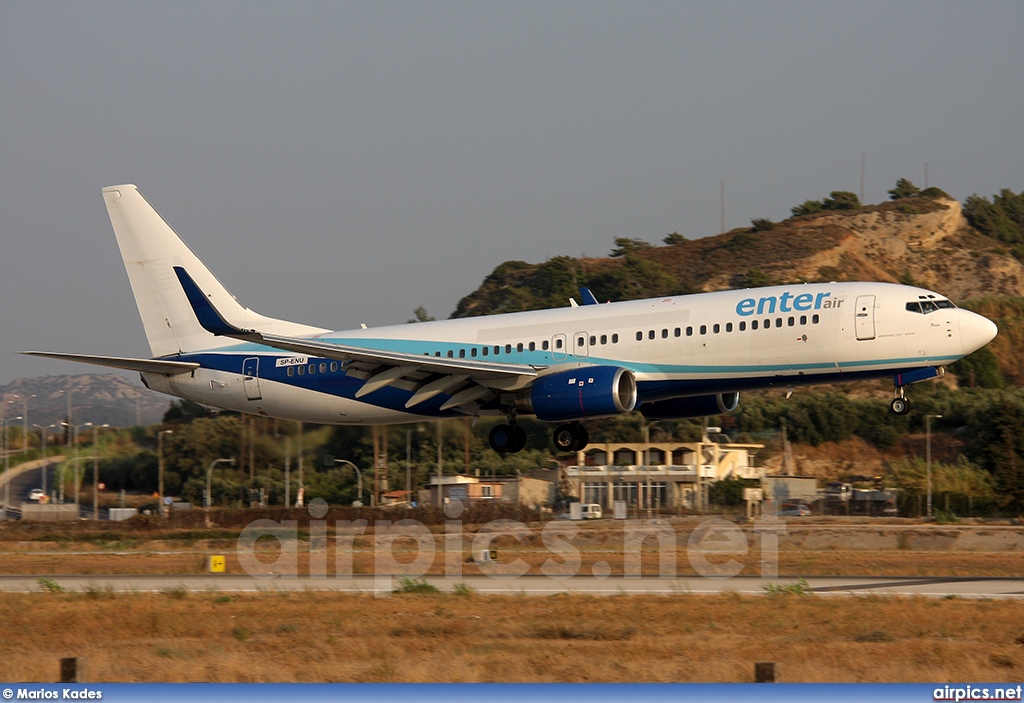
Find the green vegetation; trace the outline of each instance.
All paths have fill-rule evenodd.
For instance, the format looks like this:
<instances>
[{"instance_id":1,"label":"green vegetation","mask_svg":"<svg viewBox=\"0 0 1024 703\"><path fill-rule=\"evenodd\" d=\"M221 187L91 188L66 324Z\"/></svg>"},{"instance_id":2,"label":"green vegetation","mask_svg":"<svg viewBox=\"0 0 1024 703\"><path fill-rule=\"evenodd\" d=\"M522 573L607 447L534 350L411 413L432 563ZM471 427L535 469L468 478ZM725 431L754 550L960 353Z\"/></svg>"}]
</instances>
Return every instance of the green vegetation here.
<instances>
[{"instance_id":1,"label":"green vegetation","mask_svg":"<svg viewBox=\"0 0 1024 703\"><path fill-rule=\"evenodd\" d=\"M963 214L970 224L981 233L1010 245L1012 253L1016 258L1024 260L1024 191L1018 194L1009 189L1002 189L998 195L994 195L991 201L974 193L963 202Z\"/></svg>"},{"instance_id":2,"label":"green vegetation","mask_svg":"<svg viewBox=\"0 0 1024 703\"><path fill-rule=\"evenodd\" d=\"M801 597L806 596L813 595L814 591L809 585L805 578L800 578L796 583L776 584L769 583L761 586L766 595L775 596L797 596Z\"/></svg>"},{"instance_id":3,"label":"green vegetation","mask_svg":"<svg viewBox=\"0 0 1024 703\"><path fill-rule=\"evenodd\" d=\"M921 193L920 189L907 179L900 178L893 189L888 191L891 199L896 200L917 196Z\"/></svg>"},{"instance_id":4,"label":"green vegetation","mask_svg":"<svg viewBox=\"0 0 1024 703\"><path fill-rule=\"evenodd\" d=\"M438 588L424 579L418 579L405 577L401 577L399 581L399 586L394 591L394 593L411 594L433 594L441 592Z\"/></svg>"},{"instance_id":5,"label":"green vegetation","mask_svg":"<svg viewBox=\"0 0 1024 703\"><path fill-rule=\"evenodd\" d=\"M809 200L800 205L791 208L792 215L796 217L826 211L852 210L861 207L857 194L846 191L831 191L830 197L819 200Z\"/></svg>"}]
</instances>

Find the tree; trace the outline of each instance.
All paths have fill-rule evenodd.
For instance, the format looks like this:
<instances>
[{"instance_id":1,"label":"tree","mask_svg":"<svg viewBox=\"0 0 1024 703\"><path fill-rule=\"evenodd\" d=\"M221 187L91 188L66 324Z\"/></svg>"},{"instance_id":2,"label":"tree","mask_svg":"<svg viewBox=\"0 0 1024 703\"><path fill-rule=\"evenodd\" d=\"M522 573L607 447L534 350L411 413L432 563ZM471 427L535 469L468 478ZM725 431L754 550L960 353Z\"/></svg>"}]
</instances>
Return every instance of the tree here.
<instances>
[{"instance_id":1,"label":"tree","mask_svg":"<svg viewBox=\"0 0 1024 703\"><path fill-rule=\"evenodd\" d=\"M614 238L615 245L610 254L611 257L623 257L638 250L651 248L651 244L641 239L621 237Z\"/></svg>"},{"instance_id":2,"label":"tree","mask_svg":"<svg viewBox=\"0 0 1024 703\"><path fill-rule=\"evenodd\" d=\"M914 197L920 194L921 190L909 180L901 177L896 183L895 187L887 192L893 201L905 198Z\"/></svg>"},{"instance_id":3,"label":"tree","mask_svg":"<svg viewBox=\"0 0 1024 703\"><path fill-rule=\"evenodd\" d=\"M1024 190L1019 195L1008 189L1002 189L1000 194L993 196L992 202L975 194L966 199L963 205L963 214L970 224L981 233L1013 246L1013 255L1019 259L1024 260Z\"/></svg>"},{"instance_id":4,"label":"tree","mask_svg":"<svg viewBox=\"0 0 1024 703\"><path fill-rule=\"evenodd\" d=\"M667 235L662 239L664 243L671 246L684 244L688 240L682 235L677 232L674 232Z\"/></svg>"},{"instance_id":5,"label":"tree","mask_svg":"<svg viewBox=\"0 0 1024 703\"><path fill-rule=\"evenodd\" d=\"M755 218L751 220L752 231L756 232L765 231L769 231L774 227L774 223L770 219L764 218Z\"/></svg>"},{"instance_id":6,"label":"tree","mask_svg":"<svg viewBox=\"0 0 1024 703\"><path fill-rule=\"evenodd\" d=\"M418 306L413 310L415 318L407 320L407 323L413 323L433 321L436 319L432 316L431 317L424 306Z\"/></svg>"},{"instance_id":7,"label":"tree","mask_svg":"<svg viewBox=\"0 0 1024 703\"><path fill-rule=\"evenodd\" d=\"M860 204L858 196L854 193L846 191L832 191L829 198L823 199L823 209L828 210L846 210L859 208Z\"/></svg>"},{"instance_id":8,"label":"tree","mask_svg":"<svg viewBox=\"0 0 1024 703\"><path fill-rule=\"evenodd\" d=\"M822 200L807 200L802 204L791 208L791 214L795 217L812 214L819 212L823 209Z\"/></svg>"}]
</instances>

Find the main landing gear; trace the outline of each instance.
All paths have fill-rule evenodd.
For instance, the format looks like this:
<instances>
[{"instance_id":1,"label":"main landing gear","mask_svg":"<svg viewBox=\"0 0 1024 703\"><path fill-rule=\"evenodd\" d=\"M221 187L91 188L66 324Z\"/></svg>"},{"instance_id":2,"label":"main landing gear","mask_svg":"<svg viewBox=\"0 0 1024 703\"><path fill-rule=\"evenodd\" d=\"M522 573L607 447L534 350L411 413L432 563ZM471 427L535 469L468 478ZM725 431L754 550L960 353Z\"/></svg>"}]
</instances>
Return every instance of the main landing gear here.
<instances>
[{"instance_id":1,"label":"main landing gear","mask_svg":"<svg viewBox=\"0 0 1024 703\"><path fill-rule=\"evenodd\" d=\"M586 429L579 422L560 424L553 433L553 443L558 450L562 452L575 452L584 448L589 442L589 435Z\"/></svg>"},{"instance_id":2,"label":"main landing gear","mask_svg":"<svg viewBox=\"0 0 1024 703\"><path fill-rule=\"evenodd\" d=\"M489 444L494 451L504 454L509 453L516 453L525 448L527 441L526 435L524 430L516 424L514 418L510 418L509 424L499 424L493 427L489 435Z\"/></svg>"},{"instance_id":3,"label":"main landing gear","mask_svg":"<svg viewBox=\"0 0 1024 703\"><path fill-rule=\"evenodd\" d=\"M498 453L505 454L517 453L525 448L527 440L524 430L516 424L514 417L510 417L508 423L495 425L489 433L489 443L491 448ZM589 434L585 428L577 422L563 424L557 427L553 433L552 438L553 443L560 452L576 452L586 447L589 442Z\"/></svg>"}]
</instances>

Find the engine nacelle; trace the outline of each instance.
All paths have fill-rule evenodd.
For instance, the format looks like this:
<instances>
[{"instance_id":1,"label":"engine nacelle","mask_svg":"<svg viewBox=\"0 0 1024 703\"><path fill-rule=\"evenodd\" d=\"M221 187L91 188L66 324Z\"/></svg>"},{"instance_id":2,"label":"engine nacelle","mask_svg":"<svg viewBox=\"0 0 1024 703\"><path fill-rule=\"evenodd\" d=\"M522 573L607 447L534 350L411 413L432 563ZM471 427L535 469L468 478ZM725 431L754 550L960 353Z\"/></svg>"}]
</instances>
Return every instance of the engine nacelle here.
<instances>
[{"instance_id":1,"label":"engine nacelle","mask_svg":"<svg viewBox=\"0 0 1024 703\"><path fill-rule=\"evenodd\" d=\"M516 398L516 408L522 412L535 414L538 419L554 422L613 415L629 412L635 408L637 401L637 389L635 377L628 369L612 366L587 366L539 377L529 389Z\"/></svg>"},{"instance_id":2,"label":"engine nacelle","mask_svg":"<svg viewBox=\"0 0 1024 703\"><path fill-rule=\"evenodd\" d=\"M737 408L739 400L739 392L700 396L682 397L642 404L639 411L647 420L672 420L704 417L728 413L733 411Z\"/></svg>"}]
</instances>

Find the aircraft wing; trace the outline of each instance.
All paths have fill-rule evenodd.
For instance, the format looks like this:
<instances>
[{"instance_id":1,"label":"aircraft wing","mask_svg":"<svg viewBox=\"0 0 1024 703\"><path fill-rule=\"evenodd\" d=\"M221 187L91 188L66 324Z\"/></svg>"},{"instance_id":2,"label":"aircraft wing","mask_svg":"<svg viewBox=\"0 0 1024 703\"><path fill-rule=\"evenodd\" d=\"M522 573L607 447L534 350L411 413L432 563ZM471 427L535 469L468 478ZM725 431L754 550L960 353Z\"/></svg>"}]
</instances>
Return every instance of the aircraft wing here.
<instances>
[{"instance_id":1,"label":"aircraft wing","mask_svg":"<svg viewBox=\"0 0 1024 703\"><path fill-rule=\"evenodd\" d=\"M141 372L146 372L173 375L189 373L201 366L194 362L183 362L108 356L101 356L67 353L39 351L25 351L20 353L34 356L86 363L102 366Z\"/></svg>"},{"instance_id":2,"label":"aircraft wing","mask_svg":"<svg viewBox=\"0 0 1024 703\"><path fill-rule=\"evenodd\" d=\"M278 349L336 360L346 363L347 372L366 381L356 394L358 398L403 379L416 382L417 388L405 407L413 407L440 393L449 393L452 397L442 406L442 410L474 403L501 391L512 391L525 387L539 375L539 368L529 365L430 356L344 345L311 337L293 337L263 333L254 329L242 329L226 321L183 267L173 268L201 326L212 334L265 345Z\"/></svg>"}]
</instances>

